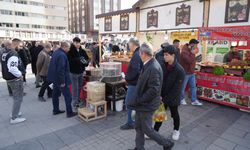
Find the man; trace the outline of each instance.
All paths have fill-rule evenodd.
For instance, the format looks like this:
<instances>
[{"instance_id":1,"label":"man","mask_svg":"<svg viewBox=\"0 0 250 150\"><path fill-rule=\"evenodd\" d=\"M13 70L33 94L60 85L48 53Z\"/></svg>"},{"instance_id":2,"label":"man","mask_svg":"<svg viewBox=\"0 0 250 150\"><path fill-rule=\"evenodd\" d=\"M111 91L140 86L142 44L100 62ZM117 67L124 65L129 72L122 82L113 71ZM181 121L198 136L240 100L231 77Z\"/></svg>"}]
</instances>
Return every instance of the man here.
<instances>
[{"instance_id":1,"label":"man","mask_svg":"<svg viewBox=\"0 0 250 150\"><path fill-rule=\"evenodd\" d=\"M40 43L33 41L32 43L32 47L30 48L31 60L32 60L31 64L32 68L32 72L35 74L36 80L36 88L42 87L40 85L40 83L41 79L39 75L37 75L37 71L36 64L38 57L39 53L45 48L42 46L42 43Z\"/></svg>"},{"instance_id":2,"label":"man","mask_svg":"<svg viewBox=\"0 0 250 150\"><path fill-rule=\"evenodd\" d=\"M161 48L157 51L155 55L155 59L159 62L164 62L164 56L163 51L164 47L166 47L170 45L168 44L170 43L166 42L161 44Z\"/></svg>"},{"instance_id":3,"label":"man","mask_svg":"<svg viewBox=\"0 0 250 150\"><path fill-rule=\"evenodd\" d=\"M37 71L37 75L38 75L42 78L43 82L42 86L39 92L38 97L39 101L43 102L47 101L44 99L44 95L46 88L47 90L47 94L48 98L52 98L52 90L49 85L50 85L50 81L49 83L47 79L49 64L50 64L51 56L49 55L52 49L52 45L50 43L46 43L44 46L44 50L39 53L36 65Z\"/></svg>"},{"instance_id":4,"label":"man","mask_svg":"<svg viewBox=\"0 0 250 150\"><path fill-rule=\"evenodd\" d=\"M163 75L161 67L157 61L157 60L153 58L153 54L152 47L144 42L140 48L140 57L144 65L136 87L135 92L133 99L129 102L128 107L136 110L135 122L136 138L136 146L135 150L145 150L144 146L145 140L144 133L149 137L154 140L159 144L162 145L164 150L169 150L173 147L174 143L167 139L162 136L152 128L152 121L153 113L159 108L161 99L161 91L163 79Z\"/></svg>"},{"instance_id":5,"label":"man","mask_svg":"<svg viewBox=\"0 0 250 150\"><path fill-rule=\"evenodd\" d=\"M132 57L126 73L125 79L128 84L127 94L126 97L125 102L126 106L128 106L129 101L134 97L134 93L141 70L143 66L143 64L140 58L139 52L140 44L138 40L133 38L132 37L129 41L129 48L132 53L133 51L133 55ZM134 129L134 122L132 118L132 110L127 107L127 117L127 122L119 128L122 130Z\"/></svg>"},{"instance_id":6,"label":"man","mask_svg":"<svg viewBox=\"0 0 250 150\"><path fill-rule=\"evenodd\" d=\"M195 69L196 62L195 53L194 51L199 43L200 42L195 39L191 39L189 43L184 45L180 56L180 63L184 69L186 74L185 77L182 88L181 97L181 104L183 105L187 105L185 98L185 89L188 82L189 85L189 89L190 87L192 105L201 106L202 104L197 99L196 88Z\"/></svg>"},{"instance_id":7,"label":"man","mask_svg":"<svg viewBox=\"0 0 250 150\"><path fill-rule=\"evenodd\" d=\"M85 71L85 67L87 67L89 62L89 60L88 56L84 50L82 48L80 42L81 42L80 38L76 37L73 40L73 44L71 44L70 50L67 55L68 55L69 64L70 68L70 75L72 83L72 103L73 107L77 108L79 106L80 94L81 89L83 84L83 72Z\"/></svg>"},{"instance_id":8,"label":"man","mask_svg":"<svg viewBox=\"0 0 250 150\"><path fill-rule=\"evenodd\" d=\"M180 47L179 49L180 45L180 40L176 39L173 41L173 45L175 48L175 57L178 63L180 60Z\"/></svg>"},{"instance_id":9,"label":"man","mask_svg":"<svg viewBox=\"0 0 250 150\"><path fill-rule=\"evenodd\" d=\"M23 75L23 82L26 83L26 69L28 64L30 63L28 55L25 47L23 43L20 43L19 48L17 50L18 53L20 58L22 61L23 66L25 70L24 74Z\"/></svg>"},{"instance_id":10,"label":"man","mask_svg":"<svg viewBox=\"0 0 250 150\"><path fill-rule=\"evenodd\" d=\"M53 114L56 115L66 112L59 109L59 98L62 92L65 100L66 109L68 118L72 117L76 115L76 113L72 111L72 104L71 106L72 99L71 94L69 89L69 85L71 84L70 76L70 72L68 60L67 55L66 53L69 52L70 44L69 42L65 41L61 42L61 47L54 52L49 66L48 77L48 81L52 83L53 83L53 94L52 98L53 106Z\"/></svg>"},{"instance_id":11,"label":"man","mask_svg":"<svg viewBox=\"0 0 250 150\"><path fill-rule=\"evenodd\" d=\"M238 60L242 60L242 56L239 52L237 47L233 46L232 47L231 45L230 50L229 52L225 54L223 61L225 63L230 63L232 61Z\"/></svg>"},{"instance_id":12,"label":"man","mask_svg":"<svg viewBox=\"0 0 250 150\"><path fill-rule=\"evenodd\" d=\"M170 110L171 116L173 119L174 128L172 136L173 141L174 140L178 140L180 135L179 127L180 125L180 119L178 109L179 104L180 106L180 100L181 90L185 74L184 70L178 62L176 58L176 50L174 46L170 45L163 49L164 56L165 62L161 62L160 64L163 71L163 83L161 95L162 96L162 100L164 104L166 109L169 108ZM162 124L162 122L156 122L154 126L154 129L158 132Z\"/></svg>"},{"instance_id":13,"label":"man","mask_svg":"<svg viewBox=\"0 0 250 150\"><path fill-rule=\"evenodd\" d=\"M14 102L13 101L12 116L10 122L11 124L15 124L20 123L25 121L26 119L21 117L20 114L21 116L20 110L23 99L23 83L22 79L23 79L22 75L24 71L24 70L21 59L19 57L16 51L21 41L20 39L15 39L17 38L13 39L11 44L10 49L6 49L3 53L1 57L2 71L3 78L7 81L7 84L10 88L13 94L13 98Z\"/></svg>"}]
</instances>

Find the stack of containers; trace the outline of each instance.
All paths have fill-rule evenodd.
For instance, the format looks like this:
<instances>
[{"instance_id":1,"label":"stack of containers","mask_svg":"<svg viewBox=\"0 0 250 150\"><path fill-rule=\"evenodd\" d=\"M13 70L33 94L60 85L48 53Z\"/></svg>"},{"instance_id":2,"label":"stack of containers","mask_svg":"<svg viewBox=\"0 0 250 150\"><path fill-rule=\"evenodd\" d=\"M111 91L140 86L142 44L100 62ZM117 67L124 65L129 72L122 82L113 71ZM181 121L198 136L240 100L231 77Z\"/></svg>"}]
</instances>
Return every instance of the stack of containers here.
<instances>
[{"instance_id":1,"label":"stack of containers","mask_svg":"<svg viewBox=\"0 0 250 150\"><path fill-rule=\"evenodd\" d=\"M87 100L90 101L95 101L93 102L101 101L105 100L105 83L99 82L100 81L95 81L93 82L88 82L86 87L87 89Z\"/></svg>"},{"instance_id":2,"label":"stack of containers","mask_svg":"<svg viewBox=\"0 0 250 150\"><path fill-rule=\"evenodd\" d=\"M104 82L116 82L122 80L121 72L122 68L122 64L119 62L103 62L105 63L101 63L100 66L100 67L103 71L102 75L103 81Z\"/></svg>"}]
</instances>

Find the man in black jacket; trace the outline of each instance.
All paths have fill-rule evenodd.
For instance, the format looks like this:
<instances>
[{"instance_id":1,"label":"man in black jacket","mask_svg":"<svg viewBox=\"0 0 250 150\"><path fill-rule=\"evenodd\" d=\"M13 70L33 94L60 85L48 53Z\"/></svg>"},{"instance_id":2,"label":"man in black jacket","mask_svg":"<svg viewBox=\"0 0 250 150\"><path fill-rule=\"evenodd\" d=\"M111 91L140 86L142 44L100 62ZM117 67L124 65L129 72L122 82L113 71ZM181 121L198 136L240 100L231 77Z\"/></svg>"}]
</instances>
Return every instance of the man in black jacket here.
<instances>
[{"instance_id":1,"label":"man in black jacket","mask_svg":"<svg viewBox=\"0 0 250 150\"><path fill-rule=\"evenodd\" d=\"M153 58L153 53L152 48L149 44L143 43L140 48L140 56L142 61L144 65L141 72L140 76L138 80L133 99L129 102L128 107L136 110L135 122L136 138L136 146L135 150L145 150L144 146L145 140L144 133L149 137L154 140L159 144L162 145L164 150L169 150L173 147L174 143L167 139L162 136L152 128L152 121L153 113L159 108L161 99L161 92L163 77L162 69L157 60Z\"/></svg>"},{"instance_id":2,"label":"man in black jacket","mask_svg":"<svg viewBox=\"0 0 250 150\"><path fill-rule=\"evenodd\" d=\"M70 68L70 73L72 84L72 103L73 107L78 107L80 98L80 91L82 87L83 79L83 73L85 70L85 68L86 66L87 68L89 59L87 54L86 53L82 48L80 42L81 42L80 38L76 37L73 40L73 44L71 44L70 50L67 55L68 57Z\"/></svg>"},{"instance_id":3,"label":"man in black jacket","mask_svg":"<svg viewBox=\"0 0 250 150\"><path fill-rule=\"evenodd\" d=\"M173 45L175 49L175 58L177 61L178 63L180 60L180 47L179 49L180 45L180 40L176 39L173 41Z\"/></svg>"},{"instance_id":4,"label":"man in black jacket","mask_svg":"<svg viewBox=\"0 0 250 150\"><path fill-rule=\"evenodd\" d=\"M139 48L140 44L138 40L133 38L131 38L129 42L129 45L130 51L134 52L129 65L127 71L125 78L127 83L128 83L128 88L126 97L125 101L126 105L126 107L129 102L134 96L134 93L138 78L139 78L140 72L143 65L143 64L140 58L139 52ZM119 128L122 130L134 129L134 122L132 118L132 109L127 108L127 122Z\"/></svg>"},{"instance_id":5,"label":"man in black jacket","mask_svg":"<svg viewBox=\"0 0 250 150\"><path fill-rule=\"evenodd\" d=\"M159 62L162 68L163 72L163 83L161 95L162 97L162 101L164 102L165 108L169 107L171 114L172 119L173 117L174 126L174 130L172 135L172 139L174 140L178 140L180 135L179 129L180 123L180 119L178 109L179 104L180 106L180 98L182 85L185 77L185 72L181 65L178 62L176 58L176 50L174 46L170 45L163 49L164 57L165 61L163 62ZM156 122L154 126L155 131L159 131L160 128L162 124L162 122Z\"/></svg>"}]
</instances>

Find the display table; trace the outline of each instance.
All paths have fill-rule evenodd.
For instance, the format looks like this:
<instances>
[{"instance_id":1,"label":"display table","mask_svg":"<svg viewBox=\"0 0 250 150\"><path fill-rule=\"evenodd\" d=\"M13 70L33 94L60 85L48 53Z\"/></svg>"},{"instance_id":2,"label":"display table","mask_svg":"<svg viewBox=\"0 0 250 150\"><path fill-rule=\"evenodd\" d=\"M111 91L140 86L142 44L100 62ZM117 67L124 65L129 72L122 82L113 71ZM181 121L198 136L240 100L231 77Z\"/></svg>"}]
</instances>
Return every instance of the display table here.
<instances>
[{"instance_id":1,"label":"display table","mask_svg":"<svg viewBox=\"0 0 250 150\"><path fill-rule=\"evenodd\" d=\"M205 100L217 103L228 106L234 107L242 110L249 111L250 111L250 82L246 82L242 77L228 76L217 76L212 74L206 73L197 72L196 74L197 84L197 94L199 99Z\"/></svg>"}]
</instances>

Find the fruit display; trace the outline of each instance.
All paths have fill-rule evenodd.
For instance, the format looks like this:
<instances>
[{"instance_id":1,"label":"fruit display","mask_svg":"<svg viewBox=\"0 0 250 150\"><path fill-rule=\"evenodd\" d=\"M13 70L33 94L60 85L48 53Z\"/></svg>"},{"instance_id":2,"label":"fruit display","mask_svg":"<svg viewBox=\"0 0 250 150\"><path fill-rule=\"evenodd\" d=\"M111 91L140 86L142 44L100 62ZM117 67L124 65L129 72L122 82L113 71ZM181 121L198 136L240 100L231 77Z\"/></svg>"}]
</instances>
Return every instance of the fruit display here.
<instances>
[{"instance_id":1,"label":"fruit display","mask_svg":"<svg viewBox=\"0 0 250 150\"><path fill-rule=\"evenodd\" d=\"M247 51L245 54L245 61L248 62L249 66L250 64L250 51Z\"/></svg>"},{"instance_id":2,"label":"fruit display","mask_svg":"<svg viewBox=\"0 0 250 150\"><path fill-rule=\"evenodd\" d=\"M215 66L213 69L213 74L216 75L224 75L225 73L224 68L221 66Z\"/></svg>"},{"instance_id":3,"label":"fruit display","mask_svg":"<svg viewBox=\"0 0 250 150\"><path fill-rule=\"evenodd\" d=\"M228 64L229 68L236 69L244 69L247 65L248 67L248 63L245 61L237 60L235 60L233 61Z\"/></svg>"},{"instance_id":4,"label":"fruit display","mask_svg":"<svg viewBox=\"0 0 250 150\"><path fill-rule=\"evenodd\" d=\"M246 72L243 76L244 80L250 82L250 71Z\"/></svg>"},{"instance_id":5,"label":"fruit display","mask_svg":"<svg viewBox=\"0 0 250 150\"><path fill-rule=\"evenodd\" d=\"M236 104L241 105L239 106L244 106L248 107L249 105L249 96L238 95L236 99Z\"/></svg>"}]
</instances>

